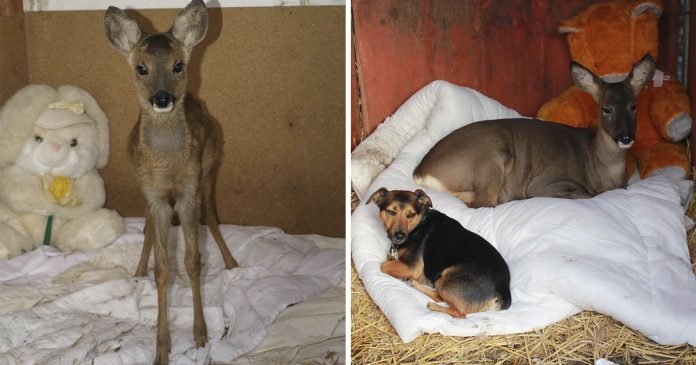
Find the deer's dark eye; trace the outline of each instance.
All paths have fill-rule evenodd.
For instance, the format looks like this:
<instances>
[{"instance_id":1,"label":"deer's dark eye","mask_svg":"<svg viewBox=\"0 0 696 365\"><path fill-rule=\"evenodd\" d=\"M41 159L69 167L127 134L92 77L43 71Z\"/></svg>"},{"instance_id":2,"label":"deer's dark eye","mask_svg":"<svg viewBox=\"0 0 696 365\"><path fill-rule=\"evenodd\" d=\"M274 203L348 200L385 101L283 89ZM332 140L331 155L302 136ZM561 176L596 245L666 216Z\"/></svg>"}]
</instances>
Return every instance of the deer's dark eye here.
<instances>
[{"instance_id":1,"label":"deer's dark eye","mask_svg":"<svg viewBox=\"0 0 696 365\"><path fill-rule=\"evenodd\" d=\"M136 70L139 75L144 76L148 75L149 72L146 66L142 64L140 64L136 66Z\"/></svg>"},{"instance_id":2,"label":"deer's dark eye","mask_svg":"<svg viewBox=\"0 0 696 365\"><path fill-rule=\"evenodd\" d=\"M77 146L78 144L78 142L76 138L74 138L70 140L70 146L73 147Z\"/></svg>"},{"instance_id":3,"label":"deer's dark eye","mask_svg":"<svg viewBox=\"0 0 696 365\"><path fill-rule=\"evenodd\" d=\"M636 112L636 104L633 104L629 106L629 110L632 112Z\"/></svg>"},{"instance_id":4,"label":"deer's dark eye","mask_svg":"<svg viewBox=\"0 0 696 365\"><path fill-rule=\"evenodd\" d=\"M614 111L609 107L602 107L602 113L606 114L610 114Z\"/></svg>"},{"instance_id":5,"label":"deer's dark eye","mask_svg":"<svg viewBox=\"0 0 696 365\"><path fill-rule=\"evenodd\" d=\"M173 67L173 72L176 73L181 73L183 69L183 65L182 62L178 61L178 63L177 61Z\"/></svg>"},{"instance_id":6,"label":"deer's dark eye","mask_svg":"<svg viewBox=\"0 0 696 365\"><path fill-rule=\"evenodd\" d=\"M36 135L35 137L35 141L41 143L43 140L44 139L40 136Z\"/></svg>"}]
</instances>

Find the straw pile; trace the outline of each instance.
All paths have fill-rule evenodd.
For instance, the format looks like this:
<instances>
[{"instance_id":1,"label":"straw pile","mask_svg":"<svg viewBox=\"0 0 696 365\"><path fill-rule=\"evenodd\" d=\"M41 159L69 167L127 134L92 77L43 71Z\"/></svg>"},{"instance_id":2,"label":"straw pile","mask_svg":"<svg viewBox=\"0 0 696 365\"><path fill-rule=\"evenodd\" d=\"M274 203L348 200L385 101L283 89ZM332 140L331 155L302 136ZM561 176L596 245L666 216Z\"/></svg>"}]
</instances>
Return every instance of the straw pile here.
<instances>
[{"instance_id":1,"label":"straw pile","mask_svg":"<svg viewBox=\"0 0 696 365\"><path fill-rule=\"evenodd\" d=\"M617 364L696 364L696 348L692 346L661 346L609 317L593 312L584 312L543 329L523 334L480 338L474 337L448 337L440 335L423 335L407 345L402 342L383 314L368 295L354 268L352 268L351 289L351 358L353 364L529 364L593 364L596 359L605 358ZM696 262L696 229L688 231L688 243L692 263ZM692 197L686 212L692 219L696 219L696 198ZM353 209L358 202L353 193Z\"/></svg>"}]
</instances>

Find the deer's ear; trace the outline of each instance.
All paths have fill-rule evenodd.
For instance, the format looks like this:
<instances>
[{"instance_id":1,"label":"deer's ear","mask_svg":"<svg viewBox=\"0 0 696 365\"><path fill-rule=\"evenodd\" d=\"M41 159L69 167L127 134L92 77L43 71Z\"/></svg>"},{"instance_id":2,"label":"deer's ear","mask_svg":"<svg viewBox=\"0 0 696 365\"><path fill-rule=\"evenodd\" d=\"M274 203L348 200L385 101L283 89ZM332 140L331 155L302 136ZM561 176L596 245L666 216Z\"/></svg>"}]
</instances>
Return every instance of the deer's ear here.
<instances>
[{"instance_id":1,"label":"deer's ear","mask_svg":"<svg viewBox=\"0 0 696 365\"><path fill-rule=\"evenodd\" d=\"M202 0L193 0L183 9L177 15L170 31L170 34L181 43L185 48L190 49L200 42L206 35L208 28L208 16L207 9Z\"/></svg>"},{"instance_id":2,"label":"deer's ear","mask_svg":"<svg viewBox=\"0 0 696 365\"><path fill-rule=\"evenodd\" d=\"M648 52L643 58L634 65L626 80L634 91L634 95L638 96L640 92L649 82L653 77L655 70L656 62Z\"/></svg>"},{"instance_id":3,"label":"deer's ear","mask_svg":"<svg viewBox=\"0 0 696 365\"><path fill-rule=\"evenodd\" d=\"M110 6L105 13L104 26L106 36L112 46L123 53L127 53L132 49L135 44L139 42L142 36L142 33L136 21L131 18L126 12L114 6Z\"/></svg>"},{"instance_id":4,"label":"deer's ear","mask_svg":"<svg viewBox=\"0 0 696 365\"><path fill-rule=\"evenodd\" d=\"M588 69L578 63L573 61L570 65L570 69L572 77L574 82L579 88L588 93L592 96L595 101L599 100L601 85L604 81L603 81Z\"/></svg>"}]
</instances>

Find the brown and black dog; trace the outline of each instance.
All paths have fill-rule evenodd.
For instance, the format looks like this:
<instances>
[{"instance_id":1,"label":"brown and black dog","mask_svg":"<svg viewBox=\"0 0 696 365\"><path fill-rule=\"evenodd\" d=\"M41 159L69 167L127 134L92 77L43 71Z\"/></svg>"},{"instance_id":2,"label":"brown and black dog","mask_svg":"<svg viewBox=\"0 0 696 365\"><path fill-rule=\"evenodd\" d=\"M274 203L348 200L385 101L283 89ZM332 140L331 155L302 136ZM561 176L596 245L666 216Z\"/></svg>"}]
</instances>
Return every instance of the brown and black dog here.
<instances>
[{"instance_id":1,"label":"brown and black dog","mask_svg":"<svg viewBox=\"0 0 696 365\"><path fill-rule=\"evenodd\" d=\"M507 264L499 253L488 241L463 227L459 222L432 208L432 202L423 190L409 191L381 188L371 196L367 203L373 202L380 208L380 217L398 257L391 257L381 265L381 271L397 278L410 279L413 286L437 302L446 302L448 307L430 302L427 307L431 310L447 313L454 317L465 318L467 314L481 311L507 309L511 306L510 275ZM435 289L430 288L425 284L432 285Z\"/></svg>"}]
</instances>

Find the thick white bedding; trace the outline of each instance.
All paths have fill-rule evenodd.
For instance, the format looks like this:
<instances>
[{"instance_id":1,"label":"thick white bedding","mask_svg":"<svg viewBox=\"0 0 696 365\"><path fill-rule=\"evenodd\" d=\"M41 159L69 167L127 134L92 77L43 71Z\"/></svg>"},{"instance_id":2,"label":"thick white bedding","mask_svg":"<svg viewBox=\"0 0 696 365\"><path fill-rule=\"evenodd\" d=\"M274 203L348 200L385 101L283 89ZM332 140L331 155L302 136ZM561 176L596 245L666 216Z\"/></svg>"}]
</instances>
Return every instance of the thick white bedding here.
<instances>
[{"instance_id":1,"label":"thick white bedding","mask_svg":"<svg viewBox=\"0 0 696 365\"><path fill-rule=\"evenodd\" d=\"M275 228L222 225L221 229L231 251L241 266L231 271L225 270L216 246L206 229L201 229L206 238L201 250L204 265L202 278L204 309L210 344L201 350L193 347L191 292L183 262L183 245L180 241L171 252L177 272L170 277L169 298L169 314L172 337L171 364L227 363L256 348L271 331L274 343L267 342L259 352L275 350L275 356L302 357L296 350L307 348L306 357L323 352L322 341L327 349L335 349L343 339L344 306L340 299L345 271L343 240L314 236L290 236ZM127 232L110 246L102 249L66 255L51 247L43 247L30 253L0 263L0 364L61 363L126 364L147 364L154 359L157 301L151 260L148 278L133 278L143 241L143 219L126 219ZM289 305L313 298L313 303L291 307L300 319L310 311L320 310L324 321L316 321L311 325L318 330L314 337L298 332L297 342L282 342L283 335L292 334L293 318L286 318L284 325L271 326L272 322ZM172 236L181 241L180 229L172 227ZM237 363L260 363L250 358ZM293 351L281 351L282 346L290 346Z\"/></svg>"},{"instance_id":2,"label":"thick white bedding","mask_svg":"<svg viewBox=\"0 0 696 365\"><path fill-rule=\"evenodd\" d=\"M361 204L352 215L352 256L357 270L368 292L387 317L403 341L410 342L422 333L467 336L509 334L541 328L584 310L593 310L613 317L661 344L696 344L696 280L691 268L686 241L686 227L692 223L685 215L680 202L691 187L690 181L673 181L660 176L632 182L627 189L612 190L591 199L575 200L540 198L512 202L493 208L471 209L449 194L426 189L437 209L460 221L464 226L489 240L501 253L510 267L513 303L510 310L471 314L465 319L454 319L446 314L429 311L426 306L428 298L405 283L380 272L379 268L390 246L374 204ZM412 190L418 188L411 176L414 169L433 144L456 128L478 120L517 116L515 112L473 90L437 80L416 93L376 133L380 135L359 145L352 157L352 182L363 202L380 187ZM374 166L388 166L383 172Z\"/></svg>"}]
</instances>

